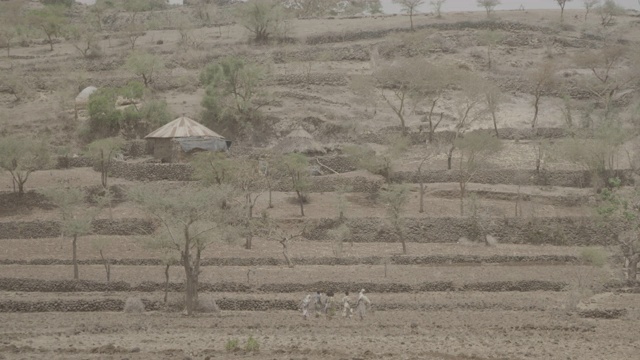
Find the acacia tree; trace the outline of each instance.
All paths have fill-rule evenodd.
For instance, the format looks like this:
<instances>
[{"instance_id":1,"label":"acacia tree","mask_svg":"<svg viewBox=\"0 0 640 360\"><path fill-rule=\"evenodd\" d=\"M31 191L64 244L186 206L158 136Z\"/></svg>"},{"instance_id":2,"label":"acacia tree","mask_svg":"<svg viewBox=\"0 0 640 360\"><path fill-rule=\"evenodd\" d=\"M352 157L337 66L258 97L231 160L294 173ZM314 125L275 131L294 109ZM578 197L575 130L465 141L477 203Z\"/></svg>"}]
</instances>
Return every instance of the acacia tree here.
<instances>
[{"instance_id":1,"label":"acacia tree","mask_svg":"<svg viewBox=\"0 0 640 360\"><path fill-rule=\"evenodd\" d=\"M47 38L50 46L50 51L53 51L53 38L60 35L65 24L65 14L66 8L61 5L47 5L42 9L32 10L29 16L29 21L31 25L41 30Z\"/></svg>"},{"instance_id":2,"label":"acacia tree","mask_svg":"<svg viewBox=\"0 0 640 360\"><path fill-rule=\"evenodd\" d=\"M500 104L504 101L503 96L498 86L492 83L487 83L487 86L485 94L485 103L488 111L491 115L495 133L497 138L499 138L499 133L497 123L497 114L500 109Z\"/></svg>"},{"instance_id":3,"label":"acacia tree","mask_svg":"<svg viewBox=\"0 0 640 360\"><path fill-rule=\"evenodd\" d=\"M413 20L413 16L420 6L424 5L425 0L393 0L393 2L401 6L403 12L408 13L410 20L410 30L413 31L414 29Z\"/></svg>"},{"instance_id":4,"label":"acacia tree","mask_svg":"<svg viewBox=\"0 0 640 360\"><path fill-rule=\"evenodd\" d=\"M431 78L428 76L434 74L433 69L428 62L422 59L414 58L416 59L403 59L381 68L374 75L380 84L382 96L399 120L404 137L408 134L408 130L406 122L406 112L408 107L412 105L414 109L424 100L431 89Z\"/></svg>"},{"instance_id":5,"label":"acacia tree","mask_svg":"<svg viewBox=\"0 0 640 360\"><path fill-rule=\"evenodd\" d=\"M103 139L97 140L88 145L88 149L89 153L94 160L97 161L101 174L101 183L104 189L108 189L108 177L112 162L114 158L122 153L122 150L125 144L125 140L118 137L112 137Z\"/></svg>"},{"instance_id":6,"label":"acacia tree","mask_svg":"<svg viewBox=\"0 0 640 360\"><path fill-rule=\"evenodd\" d=\"M237 133L252 127L258 111L266 102L257 100L262 97L261 84L266 72L257 64L235 56L229 56L207 65L200 75L200 82L207 88L201 103L204 108L203 118L208 122L231 133Z\"/></svg>"},{"instance_id":7,"label":"acacia tree","mask_svg":"<svg viewBox=\"0 0 640 360\"><path fill-rule=\"evenodd\" d=\"M254 42L263 44L268 42L271 35L277 33L280 29L286 18L286 14L282 5L278 0L251 0L239 6L236 15L236 19L241 25L254 34Z\"/></svg>"},{"instance_id":8,"label":"acacia tree","mask_svg":"<svg viewBox=\"0 0 640 360\"><path fill-rule=\"evenodd\" d=\"M291 182L291 189L296 192L298 203L299 203L301 216L305 217L304 210L304 204L307 199L307 195L306 192L310 185L310 176L308 166L308 159L304 154L296 153L292 153L282 157L278 164L280 168Z\"/></svg>"},{"instance_id":9,"label":"acacia tree","mask_svg":"<svg viewBox=\"0 0 640 360\"><path fill-rule=\"evenodd\" d=\"M154 238L158 245L180 255L180 265L184 268L186 281L185 292L185 308L187 315L192 315L196 309L198 302L198 287L202 254L208 247L217 242L228 241L234 238L236 234L237 218L236 209L225 204L230 204L233 194L232 188L225 186L218 186L203 188L167 188L146 185L130 189L128 194L130 199L136 203L161 223L164 229L165 236Z\"/></svg>"},{"instance_id":10,"label":"acacia tree","mask_svg":"<svg viewBox=\"0 0 640 360\"><path fill-rule=\"evenodd\" d=\"M456 141L456 147L460 150L459 171L460 205L460 215L464 216L464 201L467 185L472 179L475 174L480 168L482 161L488 156L495 153L500 150L502 145L500 140L485 132L473 132L466 135Z\"/></svg>"},{"instance_id":11,"label":"acacia tree","mask_svg":"<svg viewBox=\"0 0 640 360\"><path fill-rule=\"evenodd\" d=\"M600 0L583 0L583 2L585 10L585 14L584 21L587 21L588 17L589 14L592 9L596 7L600 4Z\"/></svg>"},{"instance_id":12,"label":"acacia tree","mask_svg":"<svg viewBox=\"0 0 640 360\"><path fill-rule=\"evenodd\" d=\"M95 209L87 209L85 202L85 194L81 189L75 188L60 188L46 191L45 195L59 209L61 220L61 237L72 236L72 259L74 279L79 279L79 272L77 258L77 245L79 237L90 234L92 230L92 222L99 212Z\"/></svg>"},{"instance_id":13,"label":"acacia tree","mask_svg":"<svg viewBox=\"0 0 640 360\"><path fill-rule=\"evenodd\" d=\"M442 18L441 11L442 7L447 0L431 0L430 3L431 6L435 13L437 18Z\"/></svg>"},{"instance_id":14,"label":"acacia tree","mask_svg":"<svg viewBox=\"0 0 640 360\"><path fill-rule=\"evenodd\" d=\"M480 7L484 7L487 14L487 17L490 17L495 8L496 7L501 4L501 0L477 0L477 6Z\"/></svg>"},{"instance_id":15,"label":"acacia tree","mask_svg":"<svg viewBox=\"0 0 640 360\"><path fill-rule=\"evenodd\" d=\"M85 58L95 57L100 55L100 47L98 43L99 42L97 30L92 25L86 24L69 25L64 29L65 37L70 40L75 49Z\"/></svg>"},{"instance_id":16,"label":"acacia tree","mask_svg":"<svg viewBox=\"0 0 640 360\"><path fill-rule=\"evenodd\" d=\"M24 185L28 180L30 175L35 171L45 169L51 162L50 152L45 141L25 138L11 137L4 137L0 139L0 168L6 170L11 174L13 185L13 191L18 193L21 197L24 193Z\"/></svg>"},{"instance_id":17,"label":"acacia tree","mask_svg":"<svg viewBox=\"0 0 640 360\"><path fill-rule=\"evenodd\" d=\"M24 3L20 0L9 0L11 1L0 2L0 39L7 49L7 55L9 58L12 42L20 33L21 25L23 25L23 18L21 14L23 5Z\"/></svg>"},{"instance_id":18,"label":"acacia tree","mask_svg":"<svg viewBox=\"0 0 640 360\"><path fill-rule=\"evenodd\" d=\"M620 6L613 0L605 0L603 4L597 7L596 6L596 11L600 17L601 21L601 25L605 27L613 24L616 16L624 15L625 9Z\"/></svg>"},{"instance_id":19,"label":"acacia tree","mask_svg":"<svg viewBox=\"0 0 640 360\"><path fill-rule=\"evenodd\" d=\"M406 185L400 184L389 185L389 188L381 194L381 199L386 205L387 215L387 219L394 231L399 241L402 245L403 254L407 255L407 248L404 230L405 226L404 216L405 206L408 200L409 189Z\"/></svg>"},{"instance_id":20,"label":"acacia tree","mask_svg":"<svg viewBox=\"0 0 640 360\"><path fill-rule=\"evenodd\" d=\"M625 274L626 280L630 283L635 283L637 279L638 265L640 262L640 190L637 186L633 189L622 189L620 179L612 177L609 181L610 188L603 188L596 210L599 216L608 223L627 224L628 231L622 231L614 235L614 237L625 259Z\"/></svg>"},{"instance_id":21,"label":"acacia tree","mask_svg":"<svg viewBox=\"0 0 640 360\"><path fill-rule=\"evenodd\" d=\"M461 74L460 84L461 90L460 95L455 104L456 118L453 130L454 134L448 137L447 169L451 171L453 154L457 146L457 141L468 129L470 124L480 117L484 112L478 109L485 97L486 86L486 82L481 78L472 74L468 73L466 74Z\"/></svg>"},{"instance_id":22,"label":"acacia tree","mask_svg":"<svg viewBox=\"0 0 640 360\"><path fill-rule=\"evenodd\" d=\"M536 127L538 118L540 101L542 96L546 93L550 92L557 84L555 76L556 66L554 62L550 61L544 61L531 71L528 75L529 81L533 87L534 103L533 101L534 111L534 115L531 124L532 129Z\"/></svg>"},{"instance_id":23,"label":"acacia tree","mask_svg":"<svg viewBox=\"0 0 640 360\"><path fill-rule=\"evenodd\" d=\"M142 78L144 86L147 87L153 83L158 71L162 70L165 66L161 58L152 54L144 52L134 52L127 59L125 65L126 68L137 76Z\"/></svg>"},{"instance_id":24,"label":"acacia tree","mask_svg":"<svg viewBox=\"0 0 640 360\"><path fill-rule=\"evenodd\" d=\"M560 6L561 10L561 17L560 19L561 23L562 23L564 19L563 14L564 16L564 10L567 3L573 1L571 0L556 0L557 4Z\"/></svg>"},{"instance_id":25,"label":"acacia tree","mask_svg":"<svg viewBox=\"0 0 640 360\"><path fill-rule=\"evenodd\" d=\"M493 48L499 44L503 37L502 33L498 31L494 30L488 30L480 34L480 42L487 46L487 56L488 62L487 64L488 70L491 70L493 65L492 52Z\"/></svg>"},{"instance_id":26,"label":"acacia tree","mask_svg":"<svg viewBox=\"0 0 640 360\"><path fill-rule=\"evenodd\" d=\"M578 66L591 70L594 77L584 82L583 86L597 98L603 106L604 110L603 114L603 118L608 119L612 109L612 100L616 94L628 84L639 78L637 71L632 70L628 72L616 72L617 68L621 66L629 52L629 47L617 44L607 44L599 50L592 50L583 52L577 55L574 60Z\"/></svg>"}]
</instances>

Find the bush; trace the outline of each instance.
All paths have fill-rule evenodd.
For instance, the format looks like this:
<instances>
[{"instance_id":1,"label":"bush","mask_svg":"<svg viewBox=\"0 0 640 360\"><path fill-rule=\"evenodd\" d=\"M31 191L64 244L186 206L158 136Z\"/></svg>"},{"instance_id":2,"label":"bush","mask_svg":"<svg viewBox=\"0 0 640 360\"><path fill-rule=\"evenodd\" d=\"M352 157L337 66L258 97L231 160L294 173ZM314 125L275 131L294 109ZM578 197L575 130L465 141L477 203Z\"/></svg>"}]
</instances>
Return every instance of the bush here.
<instances>
[{"instance_id":1,"label":"bush","mask_svg":"<svg viewBox=\"0 0 640 360\"><path fill-rule=\"evenodd\" d=\"M588 247L581 250L580 256L584 261L593 266L602 267L606 264L608 257L607 253L602 249L594 247Z\"/></svg>"},{"instance_id":2,"label":"bush","mask_svg":"<svg viewBox=\"0 0 640 360\"><path fill-rule=\"evenodd\" d=\"M229 352L234 352L239 350L239 340L237 339L231 339L230 341L229 339L225 345L225 350Z\"/></svg>"},{"instance_id":3,"label":"bush","mask_svg":"<svg viewBox=\"0 0 640 360\"><path fill-rule=\"evenodd\" d=\"M260 347L258 341L251 336L250 336L247 341L245 347L245 351L250 352L258 352Z\"/></svg>"},{"instance_id":4,"label":"bush","mask_svg":"<svg viewBox=\"0 0 640 360\"><path fill-rule=\"evenodd\" d=\"M75 0L41 0L40 2L45 5L62 5L67 7L71 7L73 5L74 1Z\"/></svg>"},{"instance_id":5,"label":"bush","mask_svg":"<svg viewBox=\"0 0 640 360\"><path fill-rule=\"evenodd\" d=\"M145 309L145 308L144 304L140 298L134 297L130 297L126 299L124 307L124 312L127 313L144 313Z\"/></svg>"}]
</instances>

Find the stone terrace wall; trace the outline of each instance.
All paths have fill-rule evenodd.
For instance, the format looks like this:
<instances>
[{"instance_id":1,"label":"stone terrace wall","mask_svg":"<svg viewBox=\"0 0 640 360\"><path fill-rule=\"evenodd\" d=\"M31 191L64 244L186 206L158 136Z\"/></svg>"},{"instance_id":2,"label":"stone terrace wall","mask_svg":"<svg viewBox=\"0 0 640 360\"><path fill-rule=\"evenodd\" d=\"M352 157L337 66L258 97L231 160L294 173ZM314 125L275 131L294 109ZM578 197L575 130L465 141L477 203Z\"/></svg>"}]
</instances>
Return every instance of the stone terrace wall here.
<instances>
[{"instance_id":1,"label":"stone terrace wall","mask_svg":"<svg viewBox=\"0 0 640 360\"><path fill-rule=\"evenodd\" d=\"M122 178L133 181L156 181L160 180L181 181L188 181L192 180L193 169L189 164L179 163L168 163L164 164L156 163L132 163L120 161L114 161L110 170L111 176Z\"/></svg>"},{"instance_id":2,"label":"stone terrace wall","mask_svg":"<svg viewBox=\"0 0 640 360\"><path fill-rule=\"evenodd\" d=\"M40 238L47 238L56 237L61 235L60 223L56 221L14 221L10 222L0 222L0 239L17 239ZM113 220L105 219L98 219L93 221L92 226L94 234L107 235L144 235L153 233L157 227L153 221L144 219L129 218L131 219L124 219Z\"/></svg>"},{"instance_id":3,"label":"stone terrace wall","mask_svg":"<svg viewBox=\"0 0 640 360\"><path fill-rule=\"evenodd\" d=\"M590 171L576 170L564 170L543 171L537 174L535 170L509 169L481 169L476 172L472 179L472 183L493 184L520 185L527 186L547 186L576 187L581 188L593 186L593 175ZM422 181L426 183L455 183L459 181L460 174L459 170L430 170L422 172ZM391 177L392 181L396 182L419 183L420 179L415 171L394 172ZM615 175L621 179L623 185L634 185L634 174L632 170L618 170Z\"/></svg>"},{"instance_id":4,"label":"stone terrace wall","mask_svg":"<svg viewBox=\"0 0 640 360\"><path fill-rule=\"evenodd\" d=\"M470 218L414 218L406 219L405 236L407 242L430 243L455 243L462 237L480 241L481 233L480 228L485 228L484 234L491 235L497 238L500 243L528 244L575 245L591 245L613 243L613 235L621 229L623 225L611 224L602 224L593 218L568 217L564 218L504 218L479 220L483 223L481 227ZM350 228L352 236L348 241L359 242L396 242L397 238L393 231L382 218L358 218L347 220L347 224ZM334 219L315 219L307 221L307 227L305 231L305 238L313 240L324 240L328 239L327 231L338 226L338 221ZM294 223L301 220L289 220Z\"/></svg>"}]
</instances>

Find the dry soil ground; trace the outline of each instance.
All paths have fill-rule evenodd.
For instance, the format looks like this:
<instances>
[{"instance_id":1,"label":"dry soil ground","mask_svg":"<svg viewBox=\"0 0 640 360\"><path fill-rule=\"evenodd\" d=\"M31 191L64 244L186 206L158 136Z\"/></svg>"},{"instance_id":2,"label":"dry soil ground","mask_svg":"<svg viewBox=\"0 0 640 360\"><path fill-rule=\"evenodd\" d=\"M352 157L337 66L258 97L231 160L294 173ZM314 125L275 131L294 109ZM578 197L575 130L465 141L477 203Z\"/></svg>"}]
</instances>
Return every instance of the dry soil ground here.
<instances>
[{"instance_id":1,"label":"dry soil ground","mask_svg":"<svg viewBox=\"0 0 640 360\"><path fill-rule=\"evenodd\" d=\"M245 291L205 293L222 303L252 300L263 305L283 301L294 305L310 290L343 292L344 288L313 289L317 281L329 281L346 288L360 282L383 286L412 285L411 291L369 292L375 310L363 320L319 317L304 321L298 312L276 307L252 311L223 309L221 313L186 317L175 311L151 311L140 315L109 311L71 312L0 312L0 359L307 359L437 359L448 360L491 359L634 359L640 351L637 322L640 318L639 295L603 290L602 284L619 277L620 263L600 268L578 261L584 249L573 246L527 245L409 244L410 256L524 256L567 256L576 261L492 262L409 265L385 264L269 266L204 266L201 281L212 285L230 282L247 286ZM215 57L235 52L261 60L274 76L349 75L370 73L374 62L367 59L325 61L326 54L400 48L407 39L402 33L314 46L304 45L304 39L319 34L407 28L408 18L400 16L357 19L317 19L293 21L298 44L274 47L246 45L246 34L238 24L222 28L195 29L193 36L203 41L199 49L178 47L179 33L174 29L151 30L139 39L138 47L162 56L168 66L161 74L153 95L167 100L173 112L198 117L203 89L196 84L201 68ZM128 52L125 41L113 38L100 40L106 55L96 60L82 60L66 40L56 45L52 53L44 43L13 49L11 58L0 57L1 71L18 71L34 90L22 102L0 93L0 130L3 135L48 134L53 144L81 151L74 132L77 125L64 119L79 85L123 83L134 77L120 66ZM503 82L506 99L498 115L500 127L528 128L532 95L522 88L522 73L548 55L558 60L569 78L586 76L585 69L575 69L571 56L595 44L580 32L597 32L596 16L584 24L582 12L567 11L565 30L559 29L557 11L499 12L500 19L542 27L544 31L524 30L507 33L504 42L495 48L495 70L486 71L485 47L478 43L479 29L467 28L419 33L453 49L429 53L431 60L458 63ZM345 85L303 82L269 84L267 89L277 95L278 102L264 112L278 119L274 131L279 137L302 125L322 142L361 141L359 137L398 125L380 95L367 105ZM491 218L513 217L513 195L520 191L531 198L522 205L524 217L592 216L593 190L587 189L471 184L470 191L478 193L478 203ZM18 264L24 260L70 260L69 238L1 239L0 277L49 281L71 279L71 265ZM0 293L0 307L105 300L123 301L132 296L160 303L162 292L76 290L64 292L4 288ZM144 246L148 239L124 236L88 236L80 240L78 252L80 261L99 259L93 240L107 241L106 255L113 259L161 259L163 254ZM434 217L459 216L456 184L428 184L425 214L417 213L417 184L413 184L407 217ZM26 186L37 191L58 185L87 186L99 184L99 174L88 168L36 171ZM221 244L204 252L204 258L283 260L279 243L256 238L253 250L242 250L239 244ZM486 165L500 169L533 169L536 150L528 141L505 141L505 148ZM165 281L162 265L113 265L112 279L130 284ZM400 253L399 243L344 243L343 259L388 258ZM332 242L300 240L291 244L290 254L299 260L334 257ZM370 202L364 194L347 194L348 217L385 217L384 206ZM495 282L535 282L560 286L555 290L517 291L477 291L467 287ZM336 216L336 193L314 193L306 209L308 218ZM539 125L543 127L562 127L561 98L544 96ZM439 20L425 15L415 18L416 26L483 20L484 13L452 13ZM16 213L2 213L2 222L57 219L57 211L33 208ZM270 215L277 219L298 218L297 207L289 201L292 194L276 193ZM634 44L640 36L637 17L623 16L614 29L622 39ZM259 352L226 352L225 343L237 338L241 349L251 335L261 344ZM398 161L397 170L415 170L422 150L416 145ZM96 264L80 266L80 279L104 283L104 269ZM147 216L127 202L112 208L114 219ZM305 119L310 117L349 129L332 137ZM454 95L447 95L437 110L447 113L443 129L452 127ZM614 319L590 318L588 310L626 310ZM420 283L451 282L453 287L445 291L420 291ZM292 285L305 288L284 292L259 290L262 285ZM185 275L176 265L170 269L170 283L180 283ZM0 191L11 191L11 181L6 173L0 173ZM547 164L549 169L578 168L573 164L560 161ZM445 157L441 156L430 162L428 168L443 169ZM475 129L492 127L487 116L472 124ZM421 117L410 113L408 123L415 131ZM285 62L274 61L278 52L292 55ZM170 303L180 302L180 292L170 292ZM620 156L618 167L628 168L627 156ZM112 179L112 184L136 185L128 180ZM255 213L267 207L263 196ZM566 197L582 199L567 206Z\"/></svg>"}]
</instances>

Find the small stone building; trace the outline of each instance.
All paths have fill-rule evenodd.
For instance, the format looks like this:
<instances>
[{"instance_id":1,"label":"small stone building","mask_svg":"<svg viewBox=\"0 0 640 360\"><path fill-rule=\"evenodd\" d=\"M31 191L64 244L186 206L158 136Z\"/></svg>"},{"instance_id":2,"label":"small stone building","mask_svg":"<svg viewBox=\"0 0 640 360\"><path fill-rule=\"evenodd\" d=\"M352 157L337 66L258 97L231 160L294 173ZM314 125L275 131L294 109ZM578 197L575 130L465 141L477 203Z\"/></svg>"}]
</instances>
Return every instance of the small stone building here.
<instances>
[{"instance_id":1,"label":"small stone building","mask_svg":"<svg viewBox=\"0 0 640 360\"><path fill-rule=\"evenodd\" d=\"M201 124L187 117L183 116L172 121L149 134L144 138L148 141L154 157L164 162L178 162L187 160L189 155L199 151L227 151L231 145L231 141L226 140L225 138Z\"/></svg>"}]
</instances>

